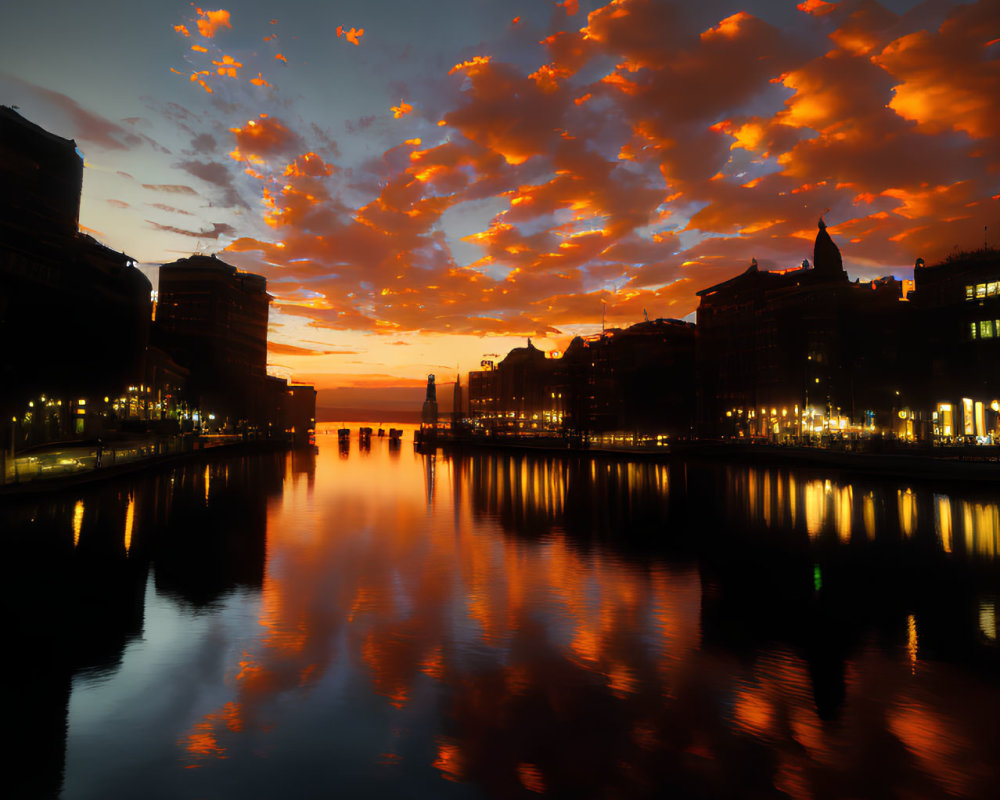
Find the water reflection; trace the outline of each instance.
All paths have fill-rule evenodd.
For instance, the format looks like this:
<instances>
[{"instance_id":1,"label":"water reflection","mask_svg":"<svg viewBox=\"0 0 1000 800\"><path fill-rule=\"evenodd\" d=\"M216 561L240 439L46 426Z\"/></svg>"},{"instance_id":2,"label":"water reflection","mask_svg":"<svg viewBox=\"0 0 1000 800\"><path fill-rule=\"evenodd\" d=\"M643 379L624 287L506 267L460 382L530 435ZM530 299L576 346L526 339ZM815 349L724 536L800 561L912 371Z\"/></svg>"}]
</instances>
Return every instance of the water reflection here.
<instances>
[{"instance_id":1,"label":"water reflection","mask_svg":"<svg viewBox=\"0 0 1000 800\"><path fill-rule=\"evenodd\" d=\"M792 470L727 467L725 471L725 503L731 519L742 525L748 524L789 531L806 531L812 540L834 538L842 544L863 541L910 539L919 531L922 536L934 536L938 546L945 552L974 557L996 558L1000 539L1000 512L995 491L965 488L946 494L925 485L897 485L869 479L848 480L806 475Z\"/></svg>"},{"instance_id":2,"label":"water reflection","mask_svg":"<svg viewBox=\"0 0 1000 800\"><path fill-rule=\"evenodd\" d=\"M289 775L318 794L358 796L747 796L991 796L1000 737L991 717L1000 693L988 676L997 670L997 498L982 490L858 480L805 471L488 453L415 454L408 429L404 447L376 437L365 448L320 435L320 450L213 462L83 493L3 508L7 554L24 567L9 598L19 602L21 649L50 666L20 679L24 701L14 707L15 727L34 737L23 753L22 794L71 798L117 795L273 797L287 793Z\"/></svg>"}]
</instances>

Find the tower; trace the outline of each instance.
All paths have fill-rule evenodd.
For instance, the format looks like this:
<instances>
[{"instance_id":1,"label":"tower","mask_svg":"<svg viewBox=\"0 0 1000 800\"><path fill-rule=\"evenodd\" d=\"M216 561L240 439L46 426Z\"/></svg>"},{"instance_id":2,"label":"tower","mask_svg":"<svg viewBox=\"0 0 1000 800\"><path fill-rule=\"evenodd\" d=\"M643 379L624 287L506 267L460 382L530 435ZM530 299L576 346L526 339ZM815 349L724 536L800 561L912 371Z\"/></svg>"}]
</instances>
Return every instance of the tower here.
<instances>
[{"instance_id":1,"label":"tower","mask_svg":"<svg viewBox=\"0 0 1000 800\"><path fill-rule=\"evenodd\" d=\"M435 375L428 375L426 397L422 409L421 421L423 425L430 426L436 426L438 415L438 411L436 395Z\"/></svg>"},{"instance_id":2,"label":"tower","mask_svg":"<svg viewBox=\"0 0 1000 800\"><path fill-rule=\"evenodd\" d=\"M815 274L830 280L847 281L847 275L843 265L842 257L839 249L827 231L827 226L821 215L818 222L819 231L815 241L814 248L813 269Z\"/></svg>"}]
</instances>

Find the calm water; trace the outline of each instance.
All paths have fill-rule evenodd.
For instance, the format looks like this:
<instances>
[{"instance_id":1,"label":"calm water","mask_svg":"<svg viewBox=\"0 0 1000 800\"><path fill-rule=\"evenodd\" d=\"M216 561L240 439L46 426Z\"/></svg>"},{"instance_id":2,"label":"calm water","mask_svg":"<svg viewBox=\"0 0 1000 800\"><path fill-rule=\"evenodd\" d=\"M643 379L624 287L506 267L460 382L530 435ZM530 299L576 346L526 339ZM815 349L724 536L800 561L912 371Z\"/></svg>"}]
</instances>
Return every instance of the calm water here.
<instances>
[{"instance_id":1,"label":"calm water","mask_svg":"<svg viewBox=\"0 0 1000 800\"><path fill-rule=\"evenodd\" d=\"M1000 488L891 482L821 472L707 464L659 464L486 453L426 456L414 452L409 428L401 449L375 438L369 451L320 435L318 451L222 460L29 502L0 501L5 605L16 643L5 658L8 796L84 798L583 797L995 798L1000 748L1000 659L996 613L1000 587Z\"/></svg>"}]
</instances>

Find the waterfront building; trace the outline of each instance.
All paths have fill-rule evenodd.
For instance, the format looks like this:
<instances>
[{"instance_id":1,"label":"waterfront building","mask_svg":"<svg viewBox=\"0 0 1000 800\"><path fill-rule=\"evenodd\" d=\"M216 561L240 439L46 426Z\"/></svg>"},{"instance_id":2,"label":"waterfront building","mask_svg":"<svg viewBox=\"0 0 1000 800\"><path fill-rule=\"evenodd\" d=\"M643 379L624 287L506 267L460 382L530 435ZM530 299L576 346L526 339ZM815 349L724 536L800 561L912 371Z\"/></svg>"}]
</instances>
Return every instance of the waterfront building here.
<instances>
[{"instance_id":1,"label":"waterfront building","mask_svg":"<svg viewBox=\"0 0 1000 800\"><path fill-rule=\"evenodd\" d=\"M588 337L576 337L560 357L548 357L528 340L527 346L513 349L496 367L469 373L469 412L475 428L496 433L558 434L584 438L599 434L628 436L631 442L642 436L690 435L693 418L695 325L676 320L658 319Z\"/></svg>"},{"instance_id":2,"label":"waterfront building","mask_svg":"<svg viewBox=\"0 0 1000 800\"><path fill-rule=\"evenodd\" d=\"M0 407L4 428L4 440L20 445L98 434L107 422L108 403L141 379L151 315L151 284L128 255L115 251L78 230L83 159L74 141L56 135L27 120L11 108L0 106L0 387Z\"/></svg>"},{"instance_id":3,"label":"waterfront building","mask_svg":"<svg viewBox=\"0 0 1000 800\"><path fill-rule=\"evenodd\" d=\"M316 415L316 403L317 393L313 385L289 384L287 388L287 404L286 427L293 440L297 443L307 443L315 431Z\"/></svg>"},{"instance_id":4,"label":"waterfront building","mask_svg":"<svg viewBox=\"0 0 1000 800\"><path fill-rule=\"evenodd\" d=\"M776 271L761 271L755 260L743 274L698 292L700 302L697 313L698 431L701 436L760 438L782 441L890 429L900 404L901 382L904 378L903 329L905 307L902 282L889 278L865 282L848 280L840 252L820 219L812 266L806 261L798 268Z\"/></svg>"},{"instance_id":5,"label":"waterfront building","mask_svg":"<svg viewBox=\"0 0 1000 800\"><path fill-rule=\"evenodd\" d=\"M914 270L914 318L915 343L920 353L920 372L913 388L914 402L931 421L934 437L944 440L1000 441L1000 249L984 248L976 251L958 253L935 265L926 265L919 259Z\"/></svg>"},{"instance_id":6,"label":"waterfront building","mask_svg":"<svg viewBox=\"0 0 1000 800\"><path fill-rule=\"evenodd\" d=\"M512 349L496 367L487 364L483 370L469 373L469 413L476 430L497 434L561 432L563 426L564 406L562 373L558 368L558 360L548 358L545 352L535 347L529 338L526 346Z\"/></svg>"},{"instance_id":7,"label":"waterfront building","mask_svg":"<svg viewBox=\"0 0 1000 800\"><path fill-rule=\"evenodd\" d=\"M185 391L187 404L201 410L200 427L212 429L265 432L274 421L272 405L278 401L269 394L284 396L285 388L268 387L266 380L267 325L269 301L265 277L243 272L213 256L194 255L160 267L157 312L154 328L155 343L191 372Z\"/></svg>"},{"instance_id":8,"label":"waterfront building","mask_svg":"<svg viewBox=\"0 0 1000 800\"><path fill-rule=\"evenodd\" d=\"M695 354L695 324L673 319L658 319L639 323L624 329L611 329L591 337L575 337L561 359L561 372L565 376L562 391L566 401L567 427L583 434L627 434L634 438L644 436L690 436L694 418Z\"/></svg>"}]
</instances>

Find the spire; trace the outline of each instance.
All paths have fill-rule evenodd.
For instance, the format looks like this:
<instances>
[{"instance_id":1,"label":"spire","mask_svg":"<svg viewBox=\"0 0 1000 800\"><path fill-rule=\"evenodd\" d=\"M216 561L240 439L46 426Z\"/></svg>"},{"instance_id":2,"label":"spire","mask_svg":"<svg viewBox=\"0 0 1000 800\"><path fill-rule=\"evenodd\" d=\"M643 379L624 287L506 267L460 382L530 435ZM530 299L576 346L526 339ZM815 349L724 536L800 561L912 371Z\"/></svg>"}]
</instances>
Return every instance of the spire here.
<instances>
[{"instance_id":1,"label":"spire","mask_svg":"<svg viewBox=\"0 0 1000 800\"><path fill-rule=\"evenodd\" d=\"M815 273L829 279L847 279L840 251L828 232L826 224L822 216L818 222L819 231L816 238L814 247L813 268Z\"/></svg>"}]
</instances>

